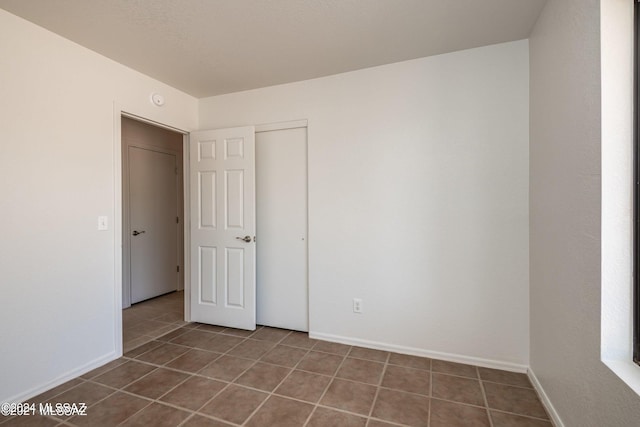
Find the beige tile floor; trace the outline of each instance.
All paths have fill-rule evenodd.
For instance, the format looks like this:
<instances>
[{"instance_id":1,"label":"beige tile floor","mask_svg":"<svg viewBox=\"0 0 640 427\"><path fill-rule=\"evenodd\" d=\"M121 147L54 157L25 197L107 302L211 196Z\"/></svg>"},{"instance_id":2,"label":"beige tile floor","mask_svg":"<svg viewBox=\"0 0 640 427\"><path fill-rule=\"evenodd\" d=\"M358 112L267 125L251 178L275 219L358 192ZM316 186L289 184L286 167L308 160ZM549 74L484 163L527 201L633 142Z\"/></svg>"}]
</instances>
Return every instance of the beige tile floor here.
<instances>
[{"instance_id":1,"label":"beige tile floor","mask_svg":"<svg viewBox=\"0 0 640 427\"><path fill-rule=\"evenodd\" d=\"M133 305L129 308L123 310L123 350L125 353L130 350L182 326L186 324L184 321L184 291L178 291Z\"/></svg>"},{"instance_id":2,"label":"beige tile floor","mask_svg":"<svg viewBox=\"0 0 640 427\"><path fill-rule=\"evenodd\" d=\"M87 402L89 415L67 419L50 417L17 417L5 420L2 426L27 425L48 426L65 425L88 426L278 426L303 426L310 427L341 426L382 427L387 426L552 427L548 417L526 375L314 340L303 333L264 327L251 332L200 324L186 324L162 336L156 336L147 321L172 323L161 320L155 308L164 303L151 301L143 307L154 319L129 319L140 334L130 342L147 336L148 342L129 351L121 358L34 398L33 402ZM175 294L166 298L181 298Z\"/></svg>"}]
</instances>

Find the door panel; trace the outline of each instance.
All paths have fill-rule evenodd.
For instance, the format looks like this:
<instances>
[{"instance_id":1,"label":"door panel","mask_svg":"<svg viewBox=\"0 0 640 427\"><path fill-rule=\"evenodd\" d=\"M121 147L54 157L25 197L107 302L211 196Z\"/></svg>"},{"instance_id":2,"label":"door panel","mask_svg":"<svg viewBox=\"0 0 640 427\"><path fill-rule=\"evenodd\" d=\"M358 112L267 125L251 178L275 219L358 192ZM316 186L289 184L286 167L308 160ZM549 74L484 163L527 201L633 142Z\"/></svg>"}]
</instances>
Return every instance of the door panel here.
<instances>
[{"instance_id":1,"label":"door panel","mask_svg":"<svg viewBox=\"0 0 640 427\"><path fill-rule=\"evenodd\" d=\"M130 259L130 274L131 302L135 303L177 290L179 276L177 270L178 225L176 223L177 212L176 155L130 146L128 150L129 166L129 199L131 244Z\"/></svg>"},{"instance_id":2,"label":"door panel","mask_svg":"<svg viewBox=\"0 0 640 427\"><path fill-rule=\"evenodd\" d=\"M256 133L257 220L257 320L259 324L308 332L307 238L307 140L306 128L297 128Z\"/></svg>"},{"instance_id":3,"label":"door panel","mask_svg":"<svg viewBox=\"0 0 640 427\"><path fill-rule=\"evenodd\" d=\"M237 128L195 132L190 135L191 203L191 316L193 321L251 330L255 329L255 305L256 301L255 262L256 253L254 240L255 232L255 140L253 127ZM243 239L249 235L249 242Z\"/></svg>"}]
</instances>

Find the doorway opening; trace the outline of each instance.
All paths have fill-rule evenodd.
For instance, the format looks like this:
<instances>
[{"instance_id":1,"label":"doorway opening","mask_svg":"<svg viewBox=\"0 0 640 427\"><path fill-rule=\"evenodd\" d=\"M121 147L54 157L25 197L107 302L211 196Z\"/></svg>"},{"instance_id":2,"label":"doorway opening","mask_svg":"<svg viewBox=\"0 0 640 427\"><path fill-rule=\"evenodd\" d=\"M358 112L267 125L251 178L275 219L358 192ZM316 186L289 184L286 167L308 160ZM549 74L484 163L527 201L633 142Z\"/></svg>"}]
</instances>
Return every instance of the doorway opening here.
<instances>
[{"instance_id":1,"label":"doorway opening","mask_svg":"<svg viewBox=\"0 0 640 427\"><path fill-rule=\"evenodd\" d=\"M130 202L128 180L130 152L170 160L174 154L179 179L175 186L177 192L183 192L177 197L178 237L176 271L180 274L174 291L156 300L163 303L154 308L155 301L142 299L136 306L154 317L144 319L134 313L128 314L123 311L116 319L116 349L120 354L182 326L193 317L192 306L192 293L198 291L191 288L191 277L193 267L188 260L192 257L191 236L189 221L193 210L188 201L193 198L189 182L193 172L189 159L190 151L189 134L181 130L129 114L116 106L116 133L120 138L116 139L116 186L119 192L116 202L116 218L114 226L116 233L116 274L122 286L116 286L116 304L124 309L133 304L131 289L131 238L136 237L148 237L149 232L138 224L132 224L127 204ZM272 236L278 236L282 247L289 249L300 246L297 250L299 265L296 271L301 280L297 281L302 288L298 295L302 310L298 310L297 318L302 320L295 326L281 319L267 320L271 313L278 312L277 306L290 308L293 302L291 293L273 298L278 293L267 286L261 286L258 293L267 306L258 310L259 324L302 331L308 331L307 216L307 123L305 119L300 121L254 126L255 135L263 149L267 146L279 147L267 162L262 152L256 166L260 175L267 169L284 170L287 165L286 160L292 157L294 145L303 144L295 148L296 153L298 176L302 184L299 195L301 209L298 213L300 228L289 227L288 231L293 233L294 239L272 231ZM146 127L153 132L167 131L172 133L177 142L172 149L153 143L147 144L137 141L132 144L126 142L130 137L126 128L131 123L135 129ZM298 135L298 142L274 143L277 135ZM283 272L291 272L291 259L286 255L278 262ZM267 234L260 245L262 254L275 253L269 248ZM282 283L278 274L271 270L265 275L271 277L272 283ZM269 221L262 221L262 209L258 208L261 219L261 231L269 230ZM284 176L267 173L268 178L282 181ZM133 324L134 328L126 332L123 327ZM265 181L261 181L259 188L266 189ZM159 306L164 313L154 312ZM265 258L260 267L266 267ZM264 295L271 297L269 302ZM266 271L261 268L261 275Z\"/></svg>"},{"instance_id":2,"label":"doorway opening","mask_svg":"<svg viewBox=\"0 0 640 427\"><path fill-rule=\"evenodd\" d=\"M122 323L123 351L127 351L184 325L184 184L183 176L184 154L184 134L133 118L121 116L122 189Z\"/></svg>"}]
</instances>

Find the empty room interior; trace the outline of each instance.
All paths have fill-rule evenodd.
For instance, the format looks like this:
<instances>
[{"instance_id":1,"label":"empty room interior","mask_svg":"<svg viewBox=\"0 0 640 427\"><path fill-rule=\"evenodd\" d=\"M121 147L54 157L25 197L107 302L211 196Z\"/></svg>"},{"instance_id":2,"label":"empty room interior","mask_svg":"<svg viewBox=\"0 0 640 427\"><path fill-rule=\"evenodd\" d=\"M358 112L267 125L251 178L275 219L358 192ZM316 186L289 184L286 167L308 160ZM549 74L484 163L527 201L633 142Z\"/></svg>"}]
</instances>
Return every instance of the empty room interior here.
<instances>
[{"instance_id":1,"label":"empty room interior","mask_svg":"<svg viewBox=\"0 0 640 427\"><path fill-rule=\"evenodd\" d=\"M0 196L0 302L0 425L85 426L347 426L628 427L640 425L640 366L634 363L633 197L634 109L634 0L326 0L154 1L0 0Z\"/></svg>"}]
</instances>

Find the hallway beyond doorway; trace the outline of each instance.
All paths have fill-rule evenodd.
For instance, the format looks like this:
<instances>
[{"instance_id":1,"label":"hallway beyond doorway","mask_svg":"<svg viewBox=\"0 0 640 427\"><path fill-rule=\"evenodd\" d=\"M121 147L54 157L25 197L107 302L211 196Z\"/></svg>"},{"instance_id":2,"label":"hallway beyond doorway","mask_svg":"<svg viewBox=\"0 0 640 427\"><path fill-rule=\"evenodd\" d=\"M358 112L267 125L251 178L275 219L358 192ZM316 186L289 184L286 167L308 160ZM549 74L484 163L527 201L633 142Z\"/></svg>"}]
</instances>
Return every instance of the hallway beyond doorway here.
<instances>
[{"instance_id":1,"label":"hallway beyond doorway","mask_svg":"<svg viewBox=\"0 0 640 427\"><path fill-rule=\"evenodd\" d=\"M123 352L125 353L135 348L186 324L184 320L184 291L173 292L135 304L128 308L123 310Z\"/></svg>"}]
</instances>

